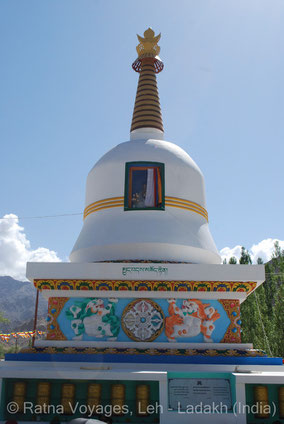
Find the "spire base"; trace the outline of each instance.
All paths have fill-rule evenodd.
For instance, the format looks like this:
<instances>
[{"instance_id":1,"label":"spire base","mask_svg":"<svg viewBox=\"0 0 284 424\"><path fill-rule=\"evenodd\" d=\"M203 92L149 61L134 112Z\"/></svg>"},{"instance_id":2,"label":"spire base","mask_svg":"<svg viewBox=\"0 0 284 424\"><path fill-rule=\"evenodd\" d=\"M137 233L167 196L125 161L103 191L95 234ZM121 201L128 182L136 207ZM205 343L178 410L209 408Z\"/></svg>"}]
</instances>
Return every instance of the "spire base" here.
<instances>
[{"instance_id":1,"label":"spire base","mask_svg":"<svg viewBox=\"0 0 284 424\"><path fill-rule=\"evenodd\" d=\"M150 139L159 140L163 140L164 138L164 132L158 129L150 127L146 127L138 129L137 129L130 132L130 140L133 141L143 140L144 141Z\"/></svg>"}]
</instances>

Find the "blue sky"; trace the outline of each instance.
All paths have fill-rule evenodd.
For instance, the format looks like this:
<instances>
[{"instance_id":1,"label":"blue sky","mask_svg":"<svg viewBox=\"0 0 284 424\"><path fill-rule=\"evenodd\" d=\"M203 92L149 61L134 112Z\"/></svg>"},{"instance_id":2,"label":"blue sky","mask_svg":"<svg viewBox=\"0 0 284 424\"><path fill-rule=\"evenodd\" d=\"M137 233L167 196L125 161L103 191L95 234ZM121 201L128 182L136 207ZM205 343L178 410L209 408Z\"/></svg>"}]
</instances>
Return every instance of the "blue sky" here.
<instances>
[{"instance_id":1,"label":"blue sky","mask_svg":"<svg viewBox=\"0 0 284 424\"><path fill-rule=\"evenodd\" d=\"M0 127L1 145L0 168L0 216L12 213L20 217L81 213L84 208L85 185L87 174L96 161L113 146L129 139L129 131L138 78L130 66L136 57L137 33L142 34L150 26L162 35L160 42L164 71L157 75L166 139L179 145L189 153L204 173L211 232L219 249L241 245L248 247L267 238L284 240L283 211L283 139L284 85L283 81L284 57L284 0L145 0L141 2L134 0L1 0L0 5L0 94ZM82 227L82 216L19 220L32 249L42 247L56 251L59 257L66 260Z\"/></svg>"}]
</instances>

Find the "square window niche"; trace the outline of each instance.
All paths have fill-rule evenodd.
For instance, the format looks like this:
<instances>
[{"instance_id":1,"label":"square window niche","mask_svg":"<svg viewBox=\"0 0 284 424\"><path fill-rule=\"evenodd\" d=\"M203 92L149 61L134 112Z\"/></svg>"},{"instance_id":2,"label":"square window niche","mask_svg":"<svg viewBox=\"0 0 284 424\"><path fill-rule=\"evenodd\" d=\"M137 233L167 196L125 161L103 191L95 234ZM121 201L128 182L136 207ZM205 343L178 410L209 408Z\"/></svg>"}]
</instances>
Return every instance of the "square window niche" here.
<instances>
[{"instance_id":1,"label":"square window niche","mask_svg":"<svg viewBox=\"0 0 284 424\"><path fill-rule=\"evenodd\" d=\"M125 185L124 206L124 210L165 210L165 191L164 168L164 164L156 162L127 162L125 169Z\"/></svg>"}]
</instances>

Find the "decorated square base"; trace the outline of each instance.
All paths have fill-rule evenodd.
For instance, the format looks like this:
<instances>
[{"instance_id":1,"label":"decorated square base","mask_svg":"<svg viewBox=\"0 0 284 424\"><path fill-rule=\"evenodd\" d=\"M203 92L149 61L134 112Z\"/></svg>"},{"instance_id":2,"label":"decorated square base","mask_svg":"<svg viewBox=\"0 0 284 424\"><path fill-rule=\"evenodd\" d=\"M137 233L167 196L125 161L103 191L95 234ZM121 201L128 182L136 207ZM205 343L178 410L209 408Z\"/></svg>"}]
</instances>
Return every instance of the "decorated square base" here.
<instances>
[{"instance_id":1,"label":"decorated square base","mask_svg":"<svg viewBox=\"0 0 284 424\"><path fill-rule=\"evenodd\" d=\"M43 341L36 341L35 346L106 348L173 349L203 348L203 344L208 349L249 349L251 345L241 345L241 336L240 304L264 279L264 267L244 266L189 264L94 263L40 264L32 263L27 265L27 276L33 281L35 286L48 300L49 304L47 321L48 325L47 339Z\"/></svg>"}]
</instances>

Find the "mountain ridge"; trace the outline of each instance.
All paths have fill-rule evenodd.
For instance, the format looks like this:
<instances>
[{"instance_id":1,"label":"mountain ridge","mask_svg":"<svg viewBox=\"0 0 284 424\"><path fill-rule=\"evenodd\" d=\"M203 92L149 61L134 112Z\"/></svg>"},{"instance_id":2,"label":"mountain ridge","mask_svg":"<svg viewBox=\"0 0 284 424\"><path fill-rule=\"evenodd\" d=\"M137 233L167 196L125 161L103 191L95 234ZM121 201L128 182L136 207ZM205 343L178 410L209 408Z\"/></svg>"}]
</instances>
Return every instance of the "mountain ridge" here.
<instances>
[{"instance_id":1,"label":"mountain ridge","mask_svg":"<svg viewBox=\"0 0 284 424\"><path fill-rule=\"evenodd\" d=\"M3 317L8 319L9 323L0 323L0 328L2 333L14 331L18 328L24 326L34 318L36 297L36 290L32 283L28 281L20 281L8 276L0 276L0 312L2 313ZM38 313L39 317L47 317L47 301L40 294L39 298Z\"/></svg>"}]
</instances>

